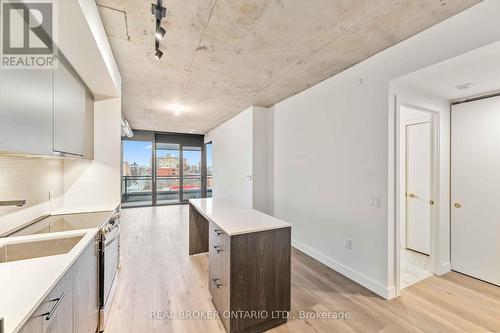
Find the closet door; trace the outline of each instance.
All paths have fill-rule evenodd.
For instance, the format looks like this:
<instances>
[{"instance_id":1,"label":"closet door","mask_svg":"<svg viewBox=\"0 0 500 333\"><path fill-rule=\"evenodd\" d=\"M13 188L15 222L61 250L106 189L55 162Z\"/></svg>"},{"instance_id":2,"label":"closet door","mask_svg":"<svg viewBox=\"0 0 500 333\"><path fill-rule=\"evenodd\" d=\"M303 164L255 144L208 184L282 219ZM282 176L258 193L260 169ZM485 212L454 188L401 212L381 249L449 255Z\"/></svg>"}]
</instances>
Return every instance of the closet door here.
<instances>
[{"instance_id":1,"label":"closet door","mask_svg":"<svg viewBox=\"0 0 500 333\"><path fill-rule=\"evenodd\" d=\"M500 130L500 98L496 97L452 106L451 177L451 254L452 269L457 271L500 286Z\"/></svg>"}]
</instances>

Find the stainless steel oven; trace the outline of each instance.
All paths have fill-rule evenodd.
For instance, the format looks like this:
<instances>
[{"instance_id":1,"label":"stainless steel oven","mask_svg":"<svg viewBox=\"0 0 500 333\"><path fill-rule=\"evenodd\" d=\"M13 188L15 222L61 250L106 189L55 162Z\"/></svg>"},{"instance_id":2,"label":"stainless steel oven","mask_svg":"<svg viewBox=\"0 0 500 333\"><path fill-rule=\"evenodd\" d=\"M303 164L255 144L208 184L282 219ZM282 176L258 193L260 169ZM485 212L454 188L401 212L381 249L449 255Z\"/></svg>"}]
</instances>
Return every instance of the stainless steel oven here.
<instances>
[{"instance_id":1,"label":"stainless steel oven","mask_svg":"<svg viewBox=\"0 0 500 333\"><path fill-rule=\"evenodd\" d=\"M105 327L109 314L110 309L116 289L118 281L118 274L117 274L120 263L120 227L119 212L116 212L100 230L100 238L101 236L100 247L99 291L100 309L99 331L103 331Z\"/></svg>"}]
</instances>

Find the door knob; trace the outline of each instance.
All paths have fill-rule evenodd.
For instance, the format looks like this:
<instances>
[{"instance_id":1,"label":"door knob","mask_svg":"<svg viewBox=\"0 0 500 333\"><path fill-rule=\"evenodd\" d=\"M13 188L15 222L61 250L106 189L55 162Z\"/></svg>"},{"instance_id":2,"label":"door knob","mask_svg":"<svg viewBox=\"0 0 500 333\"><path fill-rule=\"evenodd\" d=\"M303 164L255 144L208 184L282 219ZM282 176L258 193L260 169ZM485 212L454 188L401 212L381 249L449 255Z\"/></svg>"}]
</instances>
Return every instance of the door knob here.
<instances>
[{"instance_id":1,"label":"door knob","mask_svg":"<svg viewBox=\"0 0 500 333\"><path fill-rule=\"evenodd\" d=\"M461 208L462 207L460 203L456 203L453 205L457 208Z\"/></svg>"},{"instance_id":2,"label":"door knob","mask_svg":"<svg viewBox=\"0 0 500 333\"><path fill-rule=\"evenodd\" d=\"M415 194L411 193L410 194L409 192L408 197L413 198L417 198L417 196Z\"/></svg>"}]
</instances>

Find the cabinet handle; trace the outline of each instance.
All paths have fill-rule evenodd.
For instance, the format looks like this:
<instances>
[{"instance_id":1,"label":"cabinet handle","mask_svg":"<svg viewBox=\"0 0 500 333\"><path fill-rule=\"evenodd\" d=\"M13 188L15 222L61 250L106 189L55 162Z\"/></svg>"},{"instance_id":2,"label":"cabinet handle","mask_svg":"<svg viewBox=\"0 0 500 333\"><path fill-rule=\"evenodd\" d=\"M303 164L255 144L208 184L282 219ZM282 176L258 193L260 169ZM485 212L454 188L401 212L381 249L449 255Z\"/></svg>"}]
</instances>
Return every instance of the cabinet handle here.
<instances>
[{"instance_id":1,"label":"cabinet handle","mask_svg":"<svg viewBox=\"0 0 500 333\"><path fill-rule=\"evenodd\" d=\"M223 285L220 281L220 279L213 279L213 281L217 289L218 289Z\"/></svg>"},{"instance_id":2,"label":"cabinet handle","mask_svg":"<svg viewBox=\"0 0 500 333\"><path fill-rule=\"evenodd\" d=\"M56 312L60 304L64 298L65 296L65 292L62 292L61 296L60 296L57 298L50 300L51 302L56 301L55 305L53 307L50 312L42 314L42 316L46 316L45 320L50 320L51 318Z\"/></svg>"},{"instance_id":3,"label":"cabinet handle","mask_svg":"<svg viewBox=\"0 0 500 333\"><path fill-rule=\"evenodd\" d=\"M216 229L214 229L214 231L217 235L218 236L222 235L224 233L220 230Z\"/></svg>"},{"instance_id":4,"label":"cabinet handle","mask_svg":"<svg viewBox=\"0 0 500 333\"><path fill-rule=\"evenodd\" d=\"M220 246L216 245L212 247L216 250L217 253L223 252L223 250Z\"/></svg>"}]
</instances>

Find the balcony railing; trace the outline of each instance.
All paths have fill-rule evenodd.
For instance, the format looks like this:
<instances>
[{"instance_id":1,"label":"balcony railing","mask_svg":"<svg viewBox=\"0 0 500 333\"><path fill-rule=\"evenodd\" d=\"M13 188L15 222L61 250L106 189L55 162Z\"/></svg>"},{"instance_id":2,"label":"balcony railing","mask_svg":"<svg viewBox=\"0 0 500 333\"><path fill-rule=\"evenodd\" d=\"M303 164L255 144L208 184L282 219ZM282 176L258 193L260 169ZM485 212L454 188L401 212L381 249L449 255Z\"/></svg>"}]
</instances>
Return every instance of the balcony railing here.
<instances>
[{"instance_id":1,"label":"balcony railing","mask_svg":"<svg viewBox=\"0 0 500 333\"><path fill-rule=\"evenodd\" d=\"M144 204L151 203L153 190L153 176L122 176L122 202L144 202ZM180 202L180 176L159 176L156 178L157 196L157 202L163 203ZM200 175L185 175L183 178L183 199L186 201L192 198L197 198L201 197L202 187ZM211 198L211 186L207 190L207 196ZM209 184L211 184L211 175L209 178Z\"/></svg>"}]
</instances>

